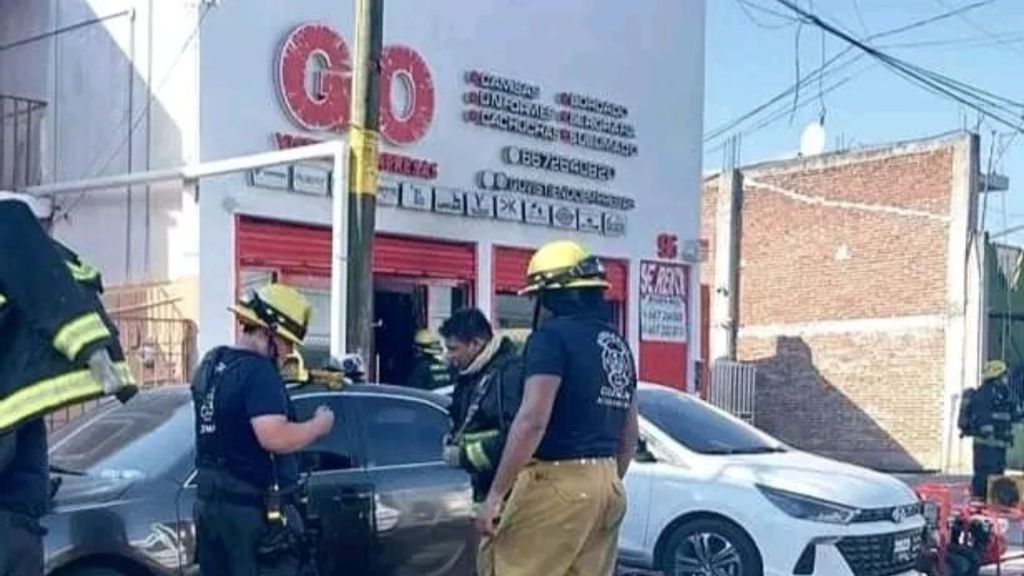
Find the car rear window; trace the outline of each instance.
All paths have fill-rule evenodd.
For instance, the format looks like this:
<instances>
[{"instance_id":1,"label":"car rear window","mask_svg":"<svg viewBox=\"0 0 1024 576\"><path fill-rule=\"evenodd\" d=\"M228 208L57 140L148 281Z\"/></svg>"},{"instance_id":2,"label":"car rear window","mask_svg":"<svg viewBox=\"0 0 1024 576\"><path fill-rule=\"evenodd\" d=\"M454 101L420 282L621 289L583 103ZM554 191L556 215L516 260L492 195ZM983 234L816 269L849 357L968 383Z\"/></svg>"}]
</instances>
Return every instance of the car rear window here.
<instances>
[{"instance_id":1,"label":"car rear window","mask_svg":"<svg viewBox=\"0 0 1024 576\"><path fill-rule=\"evenodd\" d=\"M690 396L668 388L652 387L639 389L638 402L639 412L649 422L683 446L695 452L707 454L731 454L756 453L783 450L781 443L753 427L719 411Z\"/></svg>"},{"instance_id":2,"label":"car rear window","mask_svg":"<svg viewBox=\"0 0 1024 576\"><path fill-rule=\"evenodd\" d=\"M123 406L114 401L105 402L68 425L56 431L50 440L50 461L53 466L94 475L121 477L156 477L177 463L190 452L193 443L192 408L188 394L165 392L149 392L138 395Z\"/></svg>"}]
</instances>

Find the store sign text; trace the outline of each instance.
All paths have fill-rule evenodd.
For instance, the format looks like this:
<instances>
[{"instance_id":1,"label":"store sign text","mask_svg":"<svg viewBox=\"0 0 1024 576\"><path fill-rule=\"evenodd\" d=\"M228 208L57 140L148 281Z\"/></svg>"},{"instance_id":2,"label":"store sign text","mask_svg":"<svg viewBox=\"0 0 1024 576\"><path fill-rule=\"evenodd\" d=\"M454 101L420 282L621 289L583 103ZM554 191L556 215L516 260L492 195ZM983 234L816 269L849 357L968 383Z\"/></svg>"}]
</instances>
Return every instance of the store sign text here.
<instances>
[{"instance_id":1,"label":"store sign text","mask_svg":"<svg viewBox=\"0 0 1024 576\"><path fill-rule=\"evenodd\" d=\"M541 151L512 146L506 146L502 151L502 158L507 164L532 168L551 172L576 176L599 181L611 181L615 176L615 168L609 165L560 155Z\"/></svg>"},{"instance_id":2,"label":"store sign text","mask_svg":"<svg viewBox=\"0 0 1024 576\"><path fill-rule=\"evenodd\" d=\"M628 114L626 107L611 102L573 93L558 93L554 100L557 107L537 102L541 89L535 84L472 69L465 74L465 81L476 89L463 93L463 101L467 108L462 115L466 122L489 128L550 142L555 141L574 146L618 155L626 158L638 155L638 145L630 140L636 137L636 128L623 120Z\"/></svg>"},{"instance_id":3,"label":"store sign text","mask_svg":"<svg viewBox=\"0 0 1024 576\"><path fill-rule=\"evenodd\" d=\"M499 171L482 170L477 173L476 183L478 187L485 190L513 192L515 193L580 204L592 205L619 210L631 210L636 207L633 199L593 190L577 188L560 184L545 183L513 176Z\"/></svg>"},{"instance_id":4,"label":"store sign text","mask_svg":"<svg viewBox=\"0 0 1024 576\"><path fill-rule=\"evenodd\" d=\"M527 118L490 110L479 110L473 109L465 111L464 115L465 121L482 126L547 141L555 141L559 136L555 126Z\"/></svg>"},{"instance_id":5,"label":"store sign text","mask_svg":"<svg viewBox=\"0 0 1024 576\"><path fill-rule=\"evenodd\" d=\"M402 155L384 151L379 151L378 168L382 172L428 180L435 180L438 175L438 164L432 161L413 158ZM278 149L283 150L322 142L322 140L301 136L277 133L275 139Z\"/></svg>"},{"instance_id":6,"label":"store sign text","mask_svg":"<svg viewBox=\"0 0 1024 576\"><path fill-rule=\"evenodd\" d=\"M296 124L308 130L342 132L348 128L351 94L351 77L350 52L343 38L326 24L301 24L288 35L278 55L276 64L279 95L284 109ZM403 46L385 46L382 51L380 62L380 94L391 95L395 86L407 90L407 101L411 103L408 110L396 110L391 98L382 98L380 108L380 134L393 144L410 144L422 138L430 127L435 111L435 89L431 72L423 58L413 49ZM312 93L307 87L307 69L312 62L323 65L319 71L314 72Z\"/></svg>"},{"instance_id":7,"label":"store sign text","mask_svg":"<svg viewBox=\"0 0 1024 576\"><path fill-rule=\"evenodd\" d=\"M647 342L687 343L688 308L688 267L684 265L647 261L642 261L640 273L640 340Z\"/></svg>"},{"instance_id":8,"label":"store sign text","mask_svg":"<svg viewBox=\"0 0 1024 576\"><path fill-rule=\"evenodd\" d=\"M556 93L556 101L565 106L571 108L595 113L619 119L624 118L628 115L628 109L624 106L592 97L580 94L568 92Z\"/></svg>"}]
</instances>

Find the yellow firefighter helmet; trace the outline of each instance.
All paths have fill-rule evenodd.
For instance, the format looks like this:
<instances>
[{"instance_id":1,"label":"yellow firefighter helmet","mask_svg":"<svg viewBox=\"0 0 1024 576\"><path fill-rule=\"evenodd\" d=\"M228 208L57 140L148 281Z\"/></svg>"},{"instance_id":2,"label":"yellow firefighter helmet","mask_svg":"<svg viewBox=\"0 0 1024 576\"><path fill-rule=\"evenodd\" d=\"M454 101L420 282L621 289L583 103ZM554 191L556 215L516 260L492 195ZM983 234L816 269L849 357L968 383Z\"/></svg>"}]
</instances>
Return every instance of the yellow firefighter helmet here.
<instances>
[{"instance_id":1,"label":"yellow firefighter helmet","mask_svg":"<svg viewBox=\"0 0 1024 576\"><path fill-rule=\"evenodd\" d=\"M427 329L419 329L414 336L414 343L416 347L424 351L436 354L440 354L443 350L441 344L440 339L434 331Z\"/></svg>"},{"instance_id":2,"label":"yellow firefighter helmet","mask_svg":"<svg viewBox=\"0 0 1024 576\"><path fill-rule=\"evenodd\" d=\"M519 291L520 295L531 294L543 290L558 290L588 288L608 288L609 284L605 278L605 269L598 258L589 254L585 248L573 241L556 241L544 245L535 252L530 261L527 272L527 286Z\"/></svg>"},{"instance_id":3,"label":"yellow firefighter helmet","mask_svg":"<svg viewBox=\"0 0 1024 576\"><path fill-rule=\"evenodd\" d=\"M236 314L241 323L273 330L280 336L297 345L301 345L307 331L312 311L311 305L305 297L295 289L283 284L269 284L249 294L237 305L229 309Z\"/></svg>"},{"instance_id":4,"label":"yellow firefighter helmet","mask_svg":"<svg viewBox=\"0 0 1024 576\"><path fill-rule=\"evenodd\" d=\"M998 360L991 360L985 363L983 371L983 380L987 381L999 378L1007 373L1007 367L1004 361Z\"/></svg>"}]
</instances>

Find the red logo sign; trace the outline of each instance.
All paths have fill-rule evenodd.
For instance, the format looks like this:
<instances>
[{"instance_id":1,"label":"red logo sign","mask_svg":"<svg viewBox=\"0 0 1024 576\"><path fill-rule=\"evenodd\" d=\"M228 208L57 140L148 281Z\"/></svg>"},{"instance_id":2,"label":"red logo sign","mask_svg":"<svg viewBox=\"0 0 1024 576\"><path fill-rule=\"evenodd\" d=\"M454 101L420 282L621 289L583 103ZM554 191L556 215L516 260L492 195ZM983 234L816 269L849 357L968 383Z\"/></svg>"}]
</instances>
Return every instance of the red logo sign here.
<instances>
[{"instance_id":1,"label":"red logo sign","mask_svg":"<svg viewBox=\"0 0 1024 576\"><path fill-rule=\"evenodd\" d=\"M350 52L343 38L326 24L302 24L290 33L280 51L277 63L278 88L283 107L294 122L307 130L342 132L348 128L351 94L351 77ZM435 91L431 73L422 57L412 49L404 46L387 46L382 50L380 86L380 130L383 137L394 144L409 144L423 137L431 124L435 108ZM405 92L410 105L404 110L396 110L391 97L396 82ZM321 70L314 73L312 92L307 86L307 68L313 58L317 60Z\"/></svg>"}]
</instances>

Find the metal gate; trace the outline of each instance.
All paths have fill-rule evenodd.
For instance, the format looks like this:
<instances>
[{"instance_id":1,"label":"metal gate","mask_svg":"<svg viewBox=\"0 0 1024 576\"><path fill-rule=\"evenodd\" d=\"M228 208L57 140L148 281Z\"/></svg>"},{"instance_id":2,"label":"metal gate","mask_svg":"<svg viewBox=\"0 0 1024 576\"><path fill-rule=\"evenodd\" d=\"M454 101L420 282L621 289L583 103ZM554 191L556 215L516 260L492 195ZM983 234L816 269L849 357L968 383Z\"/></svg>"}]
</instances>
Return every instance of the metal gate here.
<instances>
[{"instance_id":1,"label":"metal gate","mask_svg":"<svg viewBox=\"0 0 1024 576\"><path fill-rule=\"evenodd\" d=\"M711 404L728 412L752 424L755 418L756 382L757 369L754 364L721 359L715 361L712 368L708 399Z\"/></svg>"}]
</instances>

